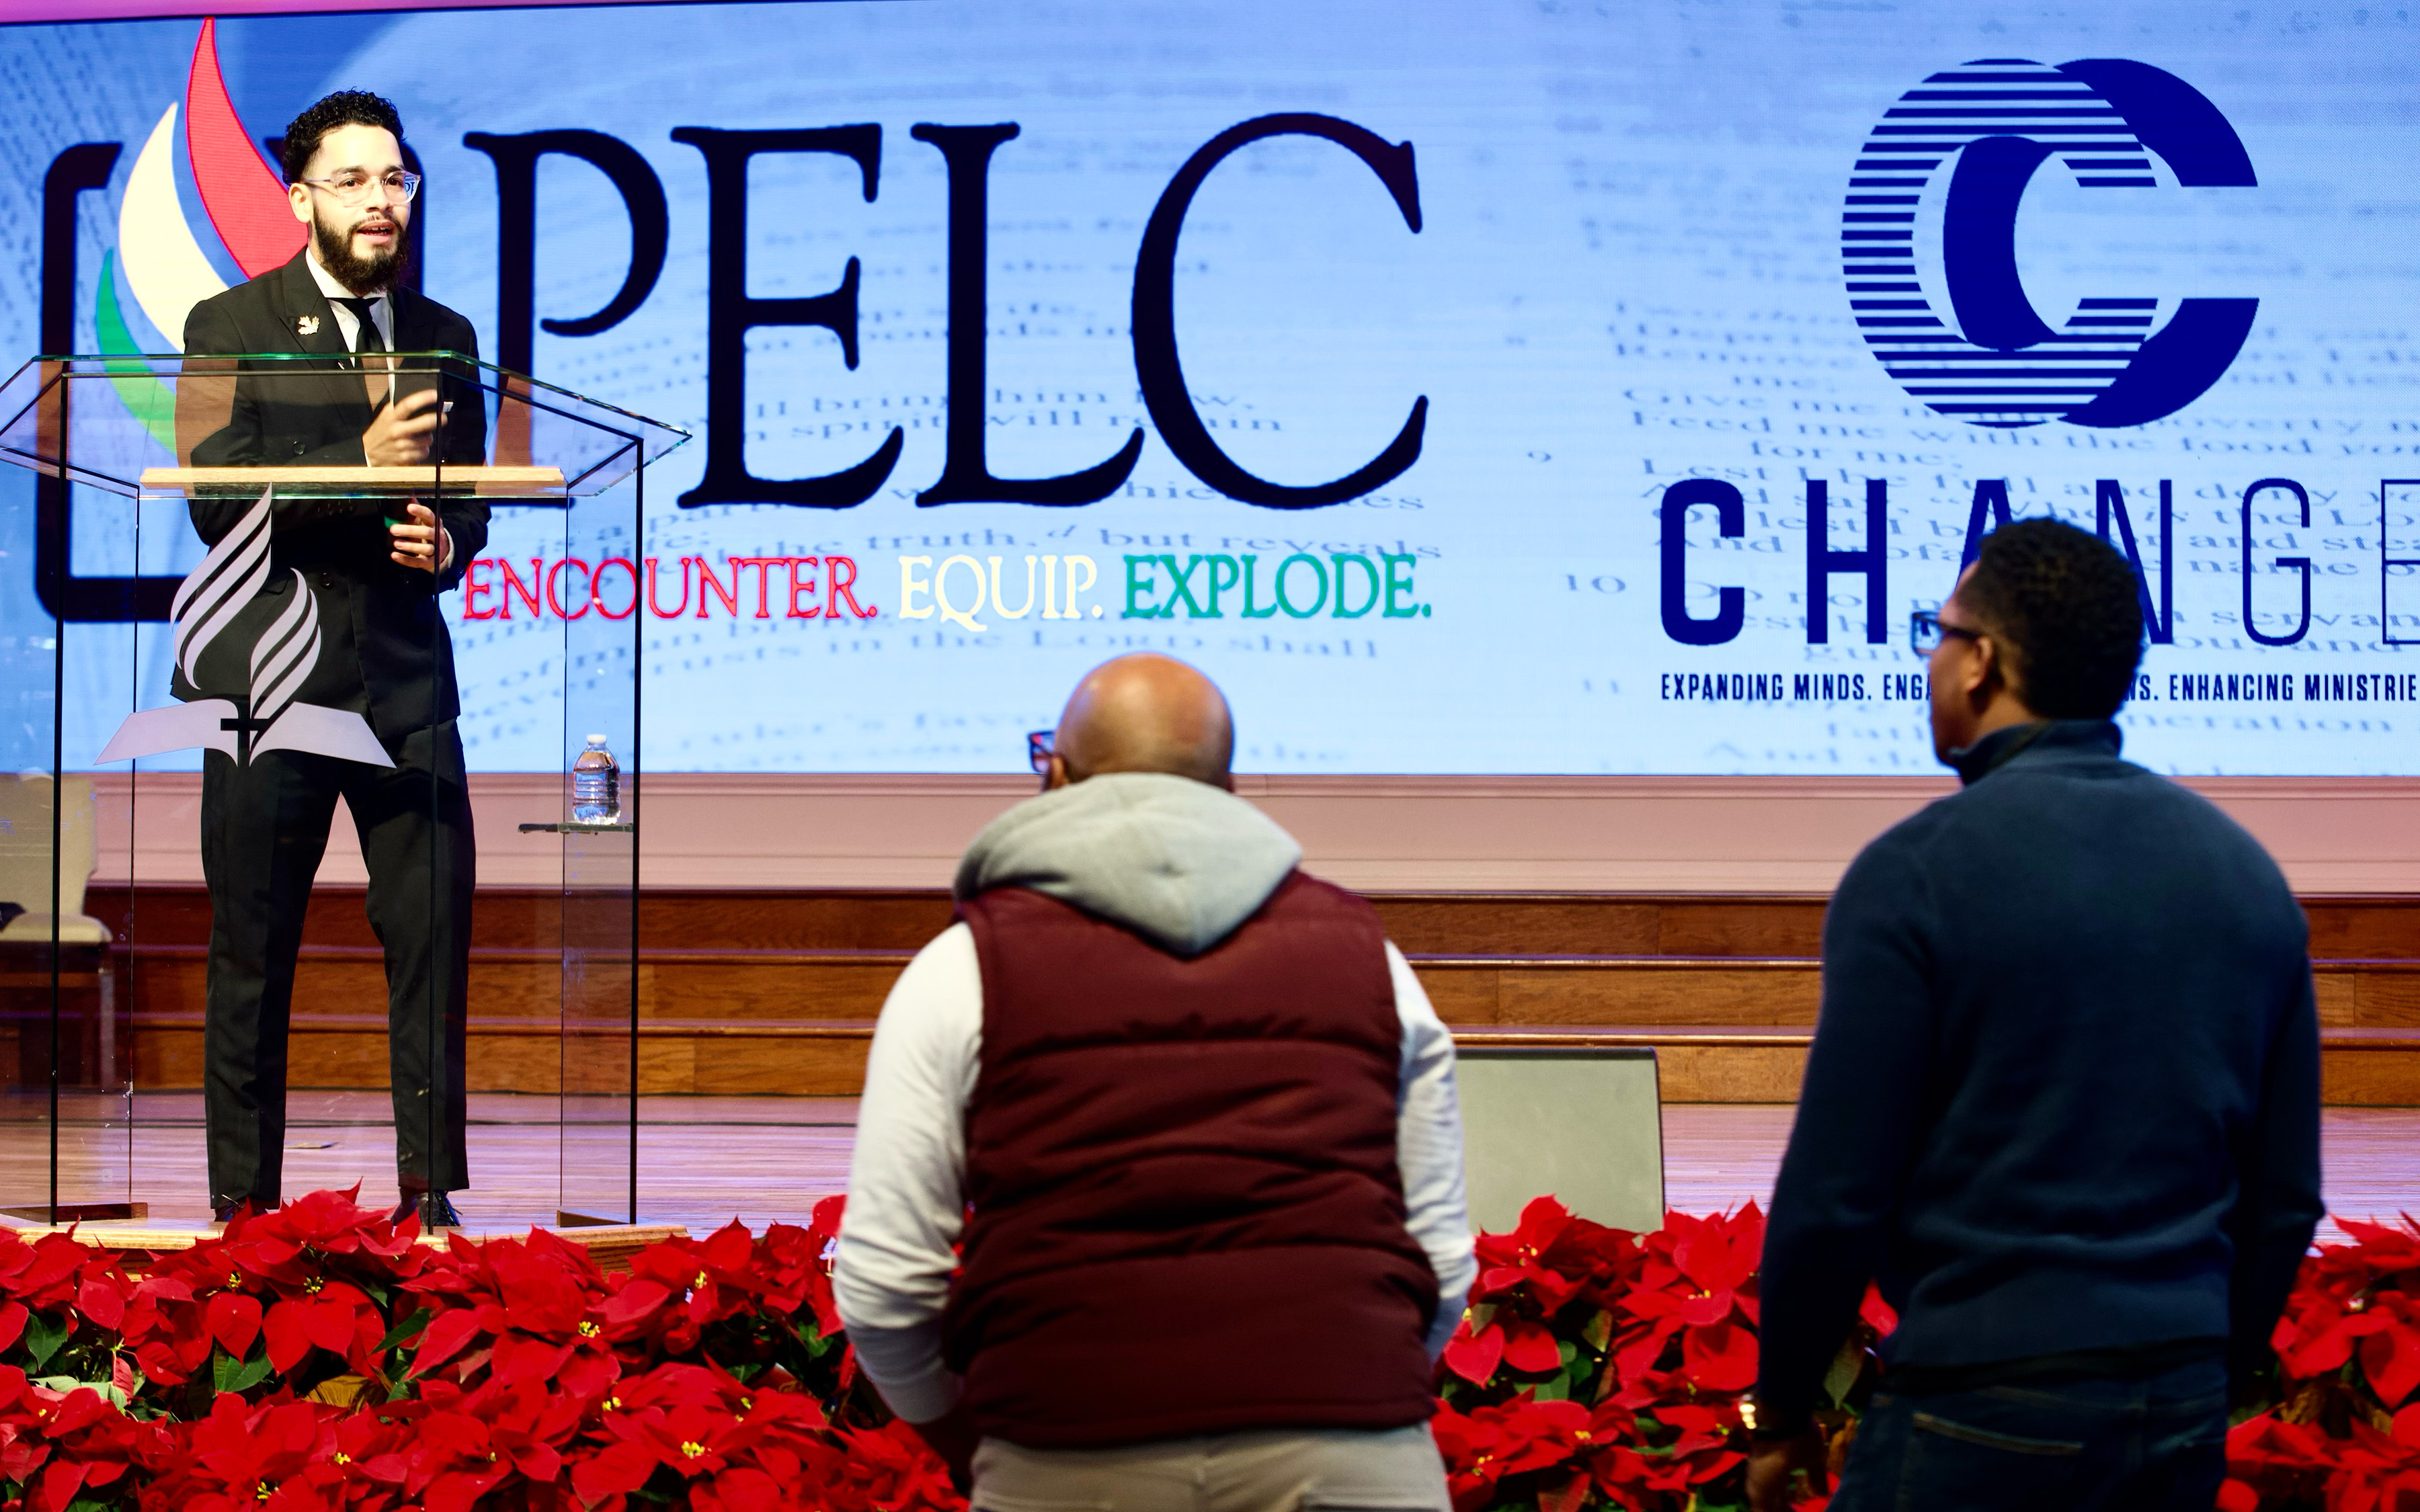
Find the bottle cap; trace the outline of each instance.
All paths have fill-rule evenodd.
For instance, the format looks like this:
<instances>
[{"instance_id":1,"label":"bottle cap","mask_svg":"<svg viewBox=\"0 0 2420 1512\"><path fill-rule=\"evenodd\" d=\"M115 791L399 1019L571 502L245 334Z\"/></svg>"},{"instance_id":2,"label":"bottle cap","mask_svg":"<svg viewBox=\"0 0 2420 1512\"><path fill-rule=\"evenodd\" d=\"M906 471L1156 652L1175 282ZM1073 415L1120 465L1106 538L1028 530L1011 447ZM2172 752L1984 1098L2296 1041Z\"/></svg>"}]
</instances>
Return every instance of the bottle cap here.
<instances>
[{"instance_id":1,"label":"bottle cap","mask_svg":"<svg viewBox=\"0 0 2420 1512\"><path fill-rule=\"evenodd\" d=\"M608 742L607 735L600 733L592 733L585 736L587 745L593 748L604 748Z\"/></svg>"}]
</instances>

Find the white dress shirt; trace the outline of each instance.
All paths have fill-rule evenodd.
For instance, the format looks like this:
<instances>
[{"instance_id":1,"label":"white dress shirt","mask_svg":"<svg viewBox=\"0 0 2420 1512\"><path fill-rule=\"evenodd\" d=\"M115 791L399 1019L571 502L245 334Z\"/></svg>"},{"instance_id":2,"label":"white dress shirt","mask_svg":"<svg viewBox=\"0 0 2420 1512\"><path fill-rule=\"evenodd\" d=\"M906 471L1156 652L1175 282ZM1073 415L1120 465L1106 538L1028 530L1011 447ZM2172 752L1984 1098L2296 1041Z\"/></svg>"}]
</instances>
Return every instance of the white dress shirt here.
<instances>
[{"instance_id":1,"label":"white dress shirt","mask_svg":"<svg viewBox=\"0 0 2420 1512\"><path fill-rule=\"evenodd\" d=\"M395 350L393 301L384 288L368 296L356 295L341 284L318 263L316 255L306 255L305 261L318 285L327 299L349 350L359 351L359 317L349 306L339 301L349 299L365 298L371 301L371 316L387 351Z\"/></svg>"},{"instance_id":2,"label":"white dress shirt","mask_svg":"<svg viewBox=\"0 0 2420 1512\"><path fill-rule=\"evenodd\" d=\"M394 301L385 288L367 296L355 295L318 263L315 248L306 252L305 263L328 303L349 350L360 351L360 318L349 305L340 301L363 297L370 301L370 315L385 348L391 353L395 348L394 329ZM441 574L449 566L455 550L450 532L439 528L440 548L437 569Z\"/></svg>"}]
</instances>

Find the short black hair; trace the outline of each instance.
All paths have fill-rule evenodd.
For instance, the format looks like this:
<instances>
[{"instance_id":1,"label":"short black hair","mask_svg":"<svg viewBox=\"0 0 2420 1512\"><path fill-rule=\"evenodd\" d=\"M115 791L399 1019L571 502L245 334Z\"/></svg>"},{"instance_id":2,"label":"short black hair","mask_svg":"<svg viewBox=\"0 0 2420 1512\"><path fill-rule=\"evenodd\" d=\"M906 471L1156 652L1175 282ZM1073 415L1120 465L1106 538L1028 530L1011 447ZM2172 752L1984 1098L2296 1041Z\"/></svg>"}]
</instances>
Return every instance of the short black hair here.
<instances>
[{"instance_id":1,"label":"short black hair","mask_svg":"<svg viewBox=\"0 0 2420 1512\"><path fill-rule=\"evenodd\" d=\"M400 141L403 133L398 114L391 101L374 93L357 90L342 90L329 95L308 107L288 126L282 142L281 155L284 177L289 185L301 179L326 133L348 124L384 128Z\"/></svg>"},{"instance_id":2,"label":"short black hair","mask_svg":"<svg viewBox=\"0 0 2420 1512\"><path fill-rule=\"evenodd\" d=\"M1954 595L2001 644L2012 689L2030 711L2046 718L2105 718L2114 715L2131 692L2143 652L2144 624L2136 578L2125 558L2104 539L2056 519L2032 518L2004 526L1986 538L1972 572Z\"/></svg>"}]
</instances>

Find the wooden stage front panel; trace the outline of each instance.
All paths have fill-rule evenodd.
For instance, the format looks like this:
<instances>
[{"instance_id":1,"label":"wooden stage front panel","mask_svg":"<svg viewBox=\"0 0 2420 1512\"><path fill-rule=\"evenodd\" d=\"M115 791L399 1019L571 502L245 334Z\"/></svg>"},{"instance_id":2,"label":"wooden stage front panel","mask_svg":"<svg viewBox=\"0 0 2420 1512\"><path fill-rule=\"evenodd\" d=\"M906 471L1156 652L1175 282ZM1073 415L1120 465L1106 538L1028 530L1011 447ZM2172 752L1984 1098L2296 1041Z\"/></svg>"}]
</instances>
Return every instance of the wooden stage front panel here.
<instances>
[{"instance_id":1,"label":"wooden stage front panel","mask_svg":"<svg viewBox=\"0 0 2420 1512\"><path fill-rule=\"evenodd\" d=\"M1821 897L1393 894L1373 899L1447 1022L1471 1034L1547 1029L1657 1046L1670 1100L1755 1103L1792 1101L1820 1000ZM653 892L642 894L639 1057L642 1090L653 1094L849 1096L859 1089L869 1032L884 995L911 953L950 921L949 899L938 890ZM2329 1102L2343 1105L2420 1105L2420 898L2308 898ZM473 918L471 1085L481 1091L551 1093L559 1085L559 901L551 891L483 888ZM132 1007L136 1085L162 1089L198 1086L209 900L198 888L95 889L86 906L135 945L120 964ZM368 1089L385 1085L383 961L363 918L359 889L322 888L313 901L295 1002L292 1085Z\"/></svg>"}]
</instances>

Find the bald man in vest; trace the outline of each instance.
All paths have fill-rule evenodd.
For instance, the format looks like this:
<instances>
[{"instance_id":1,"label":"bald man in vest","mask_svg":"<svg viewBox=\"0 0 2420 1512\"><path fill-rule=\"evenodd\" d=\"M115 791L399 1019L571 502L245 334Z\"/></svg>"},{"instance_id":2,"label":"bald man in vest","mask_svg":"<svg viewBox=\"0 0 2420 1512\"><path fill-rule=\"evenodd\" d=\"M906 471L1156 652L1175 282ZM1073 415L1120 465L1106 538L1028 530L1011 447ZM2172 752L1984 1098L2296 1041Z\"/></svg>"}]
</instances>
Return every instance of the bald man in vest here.
<instances>
[{"instance_id":1,"label":"bald man in vest","mask_svg":"<svg viewBox=\"0 0 2420 1512\"><path fill-rule=\"evenodd\" d=\"M1077 687L1047 752L1044 794L1009 810L976 838L956 873L957 920L911 962L885 1004L871 1053L835 1277L839 1306L868 1378L971 1487L975 1509L1081 1504L1130 1512L1249 1512L1302 1506L1450 1507L1430 1431L1434 1363L1459 1320L1473 1274L1450 1039L1369 903L1301 872L1295 840L1232 790L1233 721L1217 687L1183 662L1146 654L1108 662Z\"/></svg>"}]
</instances>

